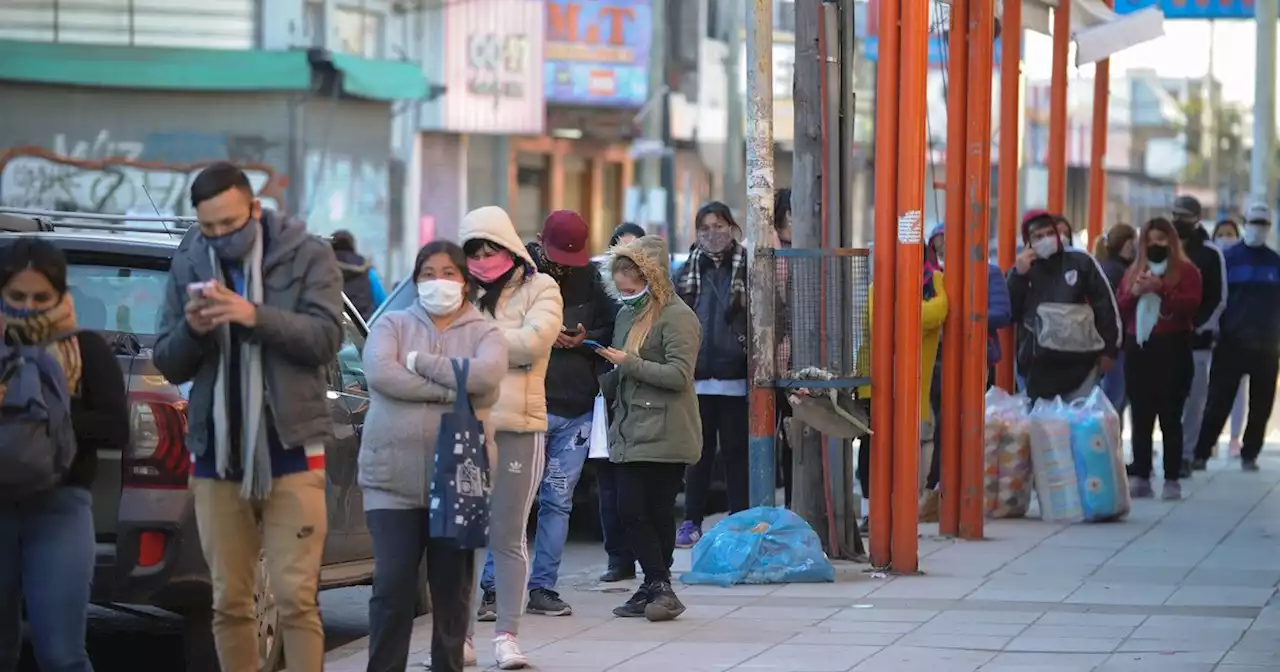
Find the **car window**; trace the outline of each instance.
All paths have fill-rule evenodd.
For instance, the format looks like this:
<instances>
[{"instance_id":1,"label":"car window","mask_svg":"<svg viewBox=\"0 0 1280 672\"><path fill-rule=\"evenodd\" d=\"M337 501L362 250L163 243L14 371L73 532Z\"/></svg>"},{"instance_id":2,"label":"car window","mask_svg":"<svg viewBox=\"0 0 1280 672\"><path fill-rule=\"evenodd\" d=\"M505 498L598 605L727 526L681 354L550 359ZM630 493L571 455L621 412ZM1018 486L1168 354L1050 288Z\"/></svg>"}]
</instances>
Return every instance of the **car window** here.
<instances>
[{"instance_id":1,"label":"car window","mask_svg":"<svg viewBox=\"0 0 1280 672\"><path fill-rule=\"evenodd\" d=\"M383 314L392 311L404 310L412 305L417 296L417 284L406 279L402 281L392 289L383 303L369 321L370 326Z\"/></svg>"},{"instance_id":2,"label":"car window","mask_svg":"<svg viewBox=\"0 0 1280 672\"><path fill-rule=\"evenodd\" d=\"M68 266L68 287L74 303L78 326L83 329L125 332L144 337L155 336L159 331L168 274L160 270L108 265L94 265L73 263Z\"/></svg>"},{"instance_id":3,"label":"car window","mask_svg":"<svg viewBox=\"0 0 1280 672\"><path fill-rule=\"evenodd\" d=\"M344 311L343 316L343 341L337 356L338 373L341 388L346 394L368 396L368 383L363 369L362 356L365 343L365 337L348 313Z\"/></svg>"}]
</instances>

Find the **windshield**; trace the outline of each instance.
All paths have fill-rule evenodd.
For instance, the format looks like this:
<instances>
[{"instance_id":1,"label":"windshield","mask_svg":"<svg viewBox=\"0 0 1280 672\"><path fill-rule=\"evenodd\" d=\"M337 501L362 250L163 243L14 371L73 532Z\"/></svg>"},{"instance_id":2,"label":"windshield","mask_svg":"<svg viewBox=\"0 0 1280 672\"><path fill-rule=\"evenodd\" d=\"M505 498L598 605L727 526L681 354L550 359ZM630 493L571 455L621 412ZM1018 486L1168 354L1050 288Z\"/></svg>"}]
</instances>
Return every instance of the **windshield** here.
<instances>
[{"instance_id":1,"label":"windshield","mask_svg":"<svg viewBox=\"0 0 1280 672\"><path fill-rule=\"evenodd\" d=\"M164 271L109 265L92 265L71 263L68 267L68 280L69 290L74 302L78 327L89 330L126 332L145 338L154 336L158 332L168 274Z\"/></svg>"}]
</instances>

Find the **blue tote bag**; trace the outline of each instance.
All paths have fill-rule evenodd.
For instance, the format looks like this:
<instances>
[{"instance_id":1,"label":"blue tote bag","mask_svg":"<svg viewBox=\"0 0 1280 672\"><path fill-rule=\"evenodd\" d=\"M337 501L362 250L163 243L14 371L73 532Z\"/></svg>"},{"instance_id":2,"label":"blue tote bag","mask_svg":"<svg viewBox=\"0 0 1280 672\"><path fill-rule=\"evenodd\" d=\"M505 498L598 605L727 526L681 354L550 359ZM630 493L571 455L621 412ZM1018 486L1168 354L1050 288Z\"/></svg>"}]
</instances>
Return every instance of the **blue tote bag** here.
<instances>
[{"instance_id":1,"label":"blue tote bag","mask_svg":"<svg viewBox=\"0 0 1280 672\"><path fill-rule=\"evenodd\" d=\"M468 360L451 360L456 380L457 393L453 409L442 416L436 444L433 477L430 490L429 533L431 538L454 540L461 549L475 549L487 546L489 519L489 466L482 423L477 419L466 391L469 367Z\"/></svg>"}]
</instances>

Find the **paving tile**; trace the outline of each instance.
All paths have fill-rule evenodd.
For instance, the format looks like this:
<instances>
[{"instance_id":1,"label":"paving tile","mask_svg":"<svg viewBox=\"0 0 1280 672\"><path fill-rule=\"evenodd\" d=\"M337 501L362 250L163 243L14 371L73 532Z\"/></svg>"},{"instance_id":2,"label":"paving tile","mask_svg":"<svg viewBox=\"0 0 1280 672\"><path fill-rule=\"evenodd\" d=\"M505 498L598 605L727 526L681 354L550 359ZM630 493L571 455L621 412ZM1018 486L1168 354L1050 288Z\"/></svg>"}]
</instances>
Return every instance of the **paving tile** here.
<instances>
[{"instance_id":1,"label":"paving tile","mask_svg":"<svg viewBox=\"0 0 1280 672\"><path fill-rule=\"evenodd\" d=\"M1198 652L1149 653L1138 653L1126 652L1113 654L1099 669L1117 672L1162 672L1169 671L1180 672L1184 670L1189 672L1201 670L1212 671L1223 656L1223 652L1196 651Z\"/></svg>"},{"instance_id":2,"label":"paving tile","mask_svg":"<svg viewBox=\"0 0 1280 672\"><path fill-rule=\"evenodd\" d=\"M939 614L939 610L877 608L873 606L869 608L852 608L840 610L830 618L837 620L879 621L892 621L922 623L931 619Z\"/></svg>"},{"instance_id":3,"label":"paving tile","mask_svg":"<svg viewBox=\"0 0 1280 672\"><path fill-rule=\"evenodd\" d=\"M912 646L937 648L1000 651L1013 639L1013 635L955 634L933 633L925 633L918 631L903 636L896 644L900 646Z\"/></svg>"},{"instance_id":4,"label":"paving tile","mask_svg":"<svg viewBox=\"0 0 1280 672\"><path fill-rule=\"evenodd\" d=\"M1252 650L1245 650L1233 647L1222 659L1222 664L1252 665L1261 666L1271 670L1280 669L1280 652L1274 651Z\"/></svg>"},{"instance_id":5,"label":"paving tile","mask_svg":"<svg viewBox=\"0 0 1280 672\"><path fill-rule=\"evenodd\" d=\"M1019 634L1027 628L1026 624L1018 623L995 623L973 622L955 619L935 619L914 630L915 634L926 635L975 635L1011 637Z\"/></svg>"},{"instance_id":6,"label":"paving tile","mask_svg":"<svg viewBox=\"0 0 1280 672\"><path fill-rule=\"evenodd\" d=\"M794 620L815 622L831 617L841 610L836 608L814 607L789 607L758 605L751 605L739 608L727 614L725 618L732 619L746 618L751 619L776 620Z\"/></svg>"},{"instance_id":7,"label":"paving tile","mask_svg":"<svg viewBox=\"0 0 1280 672\"><path fill-rule=\"evenodd\" d=\"M1000 653L981 668L982 672L1090 672L1107 659L1107 654L1024 653L1023 653Z\"/></svg>"},{"instance_id":8,"label":"paving tile","mask_svg":"<svg viewBox=\"0 0 1280 672\"><path fill-rule=\"evenodd\" d=\"M833 598L837 597L850 598L859 598L884 586L884 581L867 578L862 580L846 581L841 581L834 583L810 583L785 585L771 593L771 597L786 598Z\"/></svg>"},{"instance_id":9,"label":"paving tile","mask_svg":"<svg viewBox=\"0 0 1280 672\"><path fill-rule=\"evenodd\" d=\"M1171 606L1245 606L1260 607L1265 606L1274 594L1276 589L1269 587L1264 588L1235 586L1184 586L1175 591L1164 604Z\"/></svg>"},{"instance_id":10,"label":"paving tile","mask_svg":"<svg viewBox=\"0 0 1280 672\"><path fill-rule=\"evenodd\" d=\"M1233 647L1234 650L1247 651L1273 652L1280 653L1280 638L1275 637L1274 633L1269 631L1247 631Z\"/></svg>"},{"instance_id":11,"label":"paving tile","mask_svg":"<svg viewBox=\"0 0 1280 672\"><path fill-rule=\"evenodd\" d=\"M965 623L977 623L1027 625L1034 622L1042 616L1043 612L1032 610L1021 611L1009 610L965 608L962 602L959 608L949 611L945 611L929 621L930 625L935 624L956 622Z\"/></svg>"},{"instance_id":12,"label":"paving tile","mask_svg":"<svg viewBox=\"0 0 1280 672\"><path fill-rule=\"evenodd\" d=\"M642 642L631 640L602 641L594 640L564 639L540 648L533 655L533 662L545 669L556 670L563 666L589 667L594 666L611 667L660 646L670 646L670 644L663 645L652 642ZM482 651L481 662L486 662ZM706 643L704 646L715 646Z\"/></svg>"},{"instance_id":13,"label":"paving tile","mask_svg":"<svg viewBox=\"0 0 1280 672\"><path fill-rule=\"evenodd\" d=\"M1164 637L1154 638L1133 636L1127 639L1118 647L1117 652L1173 653L1178 652L1215 652L1221 656L1239 640L1236 635L1229 633L1216 633L1201 635L1189 634L1183 637Z\"/></svg>"},{"instance_id":14,"label":"paving tile","mask_svg":"<svg viewBox=\"0 0 1280 672\"><path fill-rule=\"evenodd\" d=\"M1118 614L1091 612L1052 611L1044 614L1035 624L1042 625L1069 625L1102 626L1136 627L1144 622L1148 617L1142 614Z\"/></svg>"},{"instance_id":15,"label":"paving tile","mask_svg":"<svg viewBox=\"0 0 1280 672\"><path fill-rule=\"evenodd\" d=\"M1081 581L1072 579L1038 579L1031 577L1013 577L1011 578L994 578L989 580L975 591L968 595L968 599L981 600L1022 602L1060 602L1075 591L1082 585Z\"/></svg>"},{"instance_id":16,"label":"paving tile","mask_svg":"<svg viewBox=\"0 0 1280 672\"><path fill-rule=\"evenodd\" d=\"M994 652L986 651L899 646L895 645L885 648L853 668L854 672L973 672L994 657Z\"/></svg>"},{"instance_id":17,"label":"paving tile","mask_svg":"<svg viewBox=\"0 0 1280 672\"><path fill-rule=\"evenodd\" d=\"M918 629L923 624L915 621L874 621L840 620L833 618L822 622L813 628L805 628L819 631L838 632L858 632L877 633L901 635Z\"/></svg>"},{"instance_id":18,"label":"paving tile","mask_svg":"<svg viewBox=\"0 0 1280 672\"><path fill-rule=\"evenodd\" d=\"M880 651L882 647L872 646L839 646L782 644L772 648L737 665L732 670L782 672L845 672L872 655Z\"/></svg>"},{"instance_id":19,"label":"paving tile","mask_svg":"<svg viewBox=\"0 0 1280 672\"><path fill-rule=\"evenodd\" d=\"M1088 577L1088 581L1100 583L1135 584L1180 585L1183 579L1188 573L1188 569L1184 567L1139 567L1123 565L1104 564Z\"/></svg>"},{"instance_id":20,"label":"paving tile","mask_svg":"<svg viewBox=\"0 0 1280 672\"><path fill-rule=\"evenodd\" d=\"M1163 604L1176 590L1176 586L1167 586L1132 584L1113 584L1086 582L1080 588L1065 599L1065 603L1152 606Z\"/></svg>"},{"instance_id":21,"label":"paving tile","mask_svg":"<svg viewBox=\"0 0 1280 672\"><path fill-rule=\"evenodd\" d=\"M1212 568L1196 567L1180 582L1183 586L1200 585L1225 586L1242 586L1266 588L1277 586L1280 582L1280 570L1245 570L1239 569L1228 571Z\"/></svg>"},{"instance_id":22,"label":"paving tile","mask_svg":"<svg viewBox=\"0 0 1280 672\"><path fill-rule=\"evenodd\" d=\"M1099 638L1039 637L1035 637L1023 635L1015 638L1005 647L1005 651L1038 652L1086 653L1112 653L1124 639L1119 637Z\"/></svg>"},{"instance_id":23,"label":"paving tile","mask_svg":"<svg viewBox=\"0 0 1280 672\"><path fill-rule=\"evenodd\" d=\"M685 672L708 672L730 669L770 648L768 644L682 642L664 644L644 651L642 655L627 656L625 662L619 661L609 670L621 672L651 672L664 669ZM538 661L543 670L553 671L558 669L553 665Z\"/></svg>"},{"instance_id":24,"label":"paving tile","mask_svg":"<svg viewBox=\"0 0 1280 672\"><path fill-rule=\"evenodd\" d=\"M904 635L897 633L861 632L834 632L811 630L806 630L785 641L788 644L811 645L866 646L883 647L894 643Z\"/></svg>"},{"instance_id":25,"label":"paving tile","mask_svg":"<svg viewBox=\"0 0 1280 672\"><path fill-rule=\"evenodd\" d=\"M879 588L870 594L869 599L903 598L910 599L959 599L973 592L985 581L981 578L920 576L899 578Z\"/></svg>"},{"instance_id":26,"label":"paving tile","mask_svg":"<svg viewBox=\"0 0 1280 672\"><path fill-rule=\"evenodd\" d=\"M1066 625L1034 624L1027 628L1022 634L1031 637L1066 638L1106 638L1127 637L1132 631L1133 627L1110 625Z\"/></svg>"}]
</instances>

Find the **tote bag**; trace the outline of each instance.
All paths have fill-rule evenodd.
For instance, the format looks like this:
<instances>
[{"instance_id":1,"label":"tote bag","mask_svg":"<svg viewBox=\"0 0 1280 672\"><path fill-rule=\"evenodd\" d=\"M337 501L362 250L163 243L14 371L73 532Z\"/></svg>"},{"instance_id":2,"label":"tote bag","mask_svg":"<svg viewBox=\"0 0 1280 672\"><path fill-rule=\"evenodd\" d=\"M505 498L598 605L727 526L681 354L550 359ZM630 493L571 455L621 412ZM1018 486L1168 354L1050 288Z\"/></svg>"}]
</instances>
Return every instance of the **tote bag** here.
<instances>
[{"instance_id":1,"label":"tote bag","mask_svg":"<svg viewBox=\"0 0 1280 672\"><path fill-rule=\"evenodd\" d=\"M477 419L466 391L469 368L469 361L451 360L456 380L457 393L453 409L442 416L436 443L433 477L430 490L429 535L433 538L454 540L462 550L486 547L489 527L489 462L482 423Z\"/></svg>"},{"instance_id":2,"label":"tote bag","mask_svg":"<svg viewBox=\"0 0 1280 672\"><path fill-rule=\"evenodd\" d=\"M608 418L606 408L606 402L601 394L595 398L591 424L588 459L609 459L608 444Z\"/></svg>"}]
</instances>

